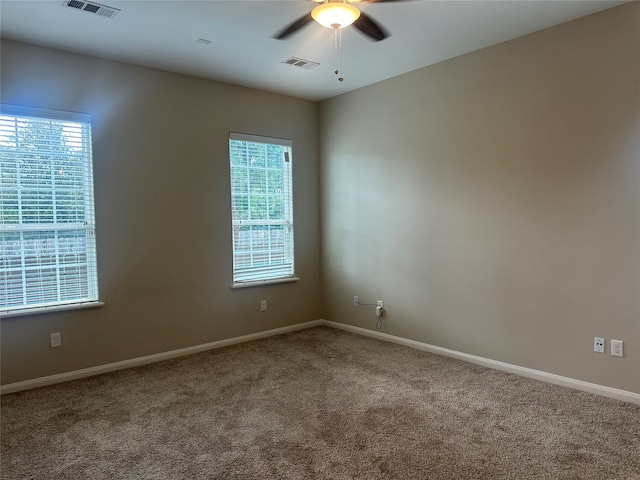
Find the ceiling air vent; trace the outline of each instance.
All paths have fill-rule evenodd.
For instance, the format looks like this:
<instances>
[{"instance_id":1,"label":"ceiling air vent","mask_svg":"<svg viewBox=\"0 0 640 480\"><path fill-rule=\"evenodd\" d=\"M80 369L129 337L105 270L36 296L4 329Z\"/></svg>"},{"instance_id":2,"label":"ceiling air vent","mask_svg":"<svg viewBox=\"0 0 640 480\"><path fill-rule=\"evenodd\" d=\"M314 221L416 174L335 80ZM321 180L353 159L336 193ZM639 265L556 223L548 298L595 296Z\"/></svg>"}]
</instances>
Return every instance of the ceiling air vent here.
<instances>
[{"instance_id":1,"label":"ceiling air vent","mask_svg":"<svg viewBox=\"0 0 640 480\"><path fill-rule=\"evenodd\" d=\"M320 65L320 63L302 59L297 57L291 57L281 62L281 63L290 65L302 68L306 70L312 69Z\"/></svg>"},{"instance_id":2,"label":"ceiling air vent","mask_svg":"<svg viewBox=\"0 0 640 480\"><path fill-rule=\"evenodd\" d=\"M108 18L114 18L121 10L117 8L111 7L93 2L89 2L81 0L66 0L63 2L63 6L70 7L75 9L84 11Z\"/></svg>"}]
</instances>

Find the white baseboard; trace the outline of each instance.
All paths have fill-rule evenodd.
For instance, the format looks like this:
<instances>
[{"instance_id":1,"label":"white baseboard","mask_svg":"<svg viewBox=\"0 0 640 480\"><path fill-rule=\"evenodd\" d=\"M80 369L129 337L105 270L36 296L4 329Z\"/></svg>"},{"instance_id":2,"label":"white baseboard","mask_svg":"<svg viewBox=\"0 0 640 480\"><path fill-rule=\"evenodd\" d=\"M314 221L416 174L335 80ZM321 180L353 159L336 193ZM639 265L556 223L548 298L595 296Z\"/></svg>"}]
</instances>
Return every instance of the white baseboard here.
<instances>
[{"instance_id":1,"label":"white baseboard","mask_svg":"<svg viewBox=\"0 0 640 480\"><path fill-rule=\"evenodd\" d=\"M326 320L316 320L307 322L212 342L194 346L73 371L23 381L0 386L0 394L7 394L115 371L157 362L201 352L254 340L319 326L335 328L424 351L457 359L495 369L579 390L640 405L640 394L574 379L469 354L448 349L368 329Z\"/></svg>"},{"instance_id":2,"label":"white baseboard","mask_svg":"<svg viewBox=\"0 0 640 480\"><path fill-rule=\"evenodd\" d=\"M380 332L340 323L324 320L322 325L402 345L436 354L450 357L491 368L571 388L635 404L640 404L640 394L623 390L600 385L541 371L469 354L432 345Z\"/></svg>"},{"instance_id":3,"label":"white baseboard","mask_svg":"<svg viewBox=\"0 0 640 480\"><path fill-rule=\"evenodd\" d=\"M138 366L157 362L232 345L245 342L323 325L323 320L316 320L307 322L231 338L160 353L72 371L23 381L0 386L0 395L31 389L54 384Z\"/></svg>"}]
</instances>

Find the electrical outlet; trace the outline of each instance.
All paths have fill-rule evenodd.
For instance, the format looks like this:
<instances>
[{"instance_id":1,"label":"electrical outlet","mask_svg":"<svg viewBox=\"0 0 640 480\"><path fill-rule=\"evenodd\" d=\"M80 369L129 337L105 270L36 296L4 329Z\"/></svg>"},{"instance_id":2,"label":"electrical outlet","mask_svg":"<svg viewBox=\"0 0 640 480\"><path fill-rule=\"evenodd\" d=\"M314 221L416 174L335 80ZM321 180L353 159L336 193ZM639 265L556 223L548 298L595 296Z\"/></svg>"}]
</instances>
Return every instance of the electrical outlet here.
<instances>
[{"instance_id":1,"label":"electrical outlet","mask_svg":"<svg viewBox=\"0 0 640 480\"><path fill-rule=\"evenodd\" d=\"M383 302L382 300L377 300L377 306L378 306L382 308L384 307Z\"/></svg>"},{"instance_id":2,"label":"electrical outlet","mask_svg":"<svg viewBox=\"0 0 640 480\"><path fill-rule=\"evenodd\" d=\"M623 356L623 341L621 340L616 340L612 339L611 342L611 347L610 352L612 356L624 357Z\"/></svg>"},{"instance_id":3,"label":"electrical outlet","mask_svg":"<svg viewBox=\"0 0 640 480\"><path fill-rule=\"evenodd\" d=\"M605 341L605 339L601 337L594 337L594 352L603 353L604 353L605 349L604 345Z\"/></svg>"},{"instance_id":4,"label":"electrical outlet","mask_svg":"<svg viewBox=\"0 0 640 480\"><path fill-rule=\"evenodd\" d=\"M51 348L60 347L61 345L61 336L60 332L55 332L57 333L50 333L50 346Z\"/></svg>"},{"instance_id":5,"label":"electrical outlet","mask_svg":"<svg viewBox=\"0 0 640 480\"><path fill-rule=\"evenodd\" d=\"M359 301L358 296L354 296L353 299L353 305L354 307L358 307L359 305Z\"/></svg>"},{"instance_id":6,"label":"electrical outlet","mask_svg":"<svg viewBox=\"0 0 640 480\"><path fill-rule=\"evenodd\" d=\"M261 311L266 311L267 309L267 300L261 300L260 307Z\"/></svg>"}]
</instances>

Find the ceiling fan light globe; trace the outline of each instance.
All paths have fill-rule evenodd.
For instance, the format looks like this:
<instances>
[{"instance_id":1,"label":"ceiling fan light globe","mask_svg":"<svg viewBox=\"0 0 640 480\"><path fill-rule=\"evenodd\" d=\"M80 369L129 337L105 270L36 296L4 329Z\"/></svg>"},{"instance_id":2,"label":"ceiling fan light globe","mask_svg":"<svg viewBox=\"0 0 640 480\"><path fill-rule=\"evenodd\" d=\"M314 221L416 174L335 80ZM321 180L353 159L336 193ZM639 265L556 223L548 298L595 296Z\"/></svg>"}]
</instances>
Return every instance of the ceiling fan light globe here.
<instances>
[{"instance_id":1,"label":"ceiling fan light globe","mask_svg":"<svg viewBox=\"0 0 640 480\"><path fill-rule=\"evenodd\" d=\"M358 8L348 3L344 3L340 1L336 2L329 1L329 2L320 4L313 9L311 13L313 19L326 28L336 29L337 28L343 28L350 25L358 19L360 15L360 12Z\"/></svg>"}]
</instances>

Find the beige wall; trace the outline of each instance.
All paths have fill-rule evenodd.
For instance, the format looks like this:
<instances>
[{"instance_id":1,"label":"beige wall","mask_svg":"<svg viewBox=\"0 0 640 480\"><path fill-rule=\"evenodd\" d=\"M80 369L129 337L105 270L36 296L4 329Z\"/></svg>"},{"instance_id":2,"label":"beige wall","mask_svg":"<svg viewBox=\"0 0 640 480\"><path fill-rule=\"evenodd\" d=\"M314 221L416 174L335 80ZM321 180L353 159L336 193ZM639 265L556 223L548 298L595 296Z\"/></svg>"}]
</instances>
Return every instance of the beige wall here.
<instances>
[{"instance_id":1,"label":"beige wall","mask_svg":"<svg viewBox=\"0 0 640 480\"><path fill-rule=\"evenodd\" d=\"M6 103L89 113L93 116L94 159L99 285L103 308L61 313L2 319L2 384L9 383L184 347L321 318L317 144L317 103L154 70L6 41L2 42L1 100ZM294 202L296 267L300 282L231 291L231 232L228 151L228 131L288 138L294 140ZM62 348L49 349L49 332L62 332ZM269 311L260 313L260 299L268 299Z\"/></svg>"},{"instance_id":2,"label":"beige wall","mask_svg":"<svg viewBox=\"0 0 640 480\"><path fill-rule=\"evenodd\" d=\"M321 103L321 200L326 318L375 330L374 310L352 307L353 294L366 302L384 299L387 313L382 331L468 353L612 387L640 393L640 5L636 2L444 62ZM624 340L625 358L609 356L609 339ZM593 336L607 337L607 354L593 353Z\"/></svg>"}]
</instances>

